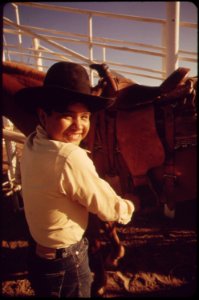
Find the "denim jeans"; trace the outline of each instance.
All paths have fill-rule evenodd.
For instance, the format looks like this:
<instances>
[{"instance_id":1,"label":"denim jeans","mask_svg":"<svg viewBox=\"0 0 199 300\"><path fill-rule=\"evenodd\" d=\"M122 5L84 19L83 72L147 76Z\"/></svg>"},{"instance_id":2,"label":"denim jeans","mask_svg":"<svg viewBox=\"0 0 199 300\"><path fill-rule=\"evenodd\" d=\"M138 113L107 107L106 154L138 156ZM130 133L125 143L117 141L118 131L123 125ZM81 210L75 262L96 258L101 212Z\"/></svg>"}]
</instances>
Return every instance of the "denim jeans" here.
<instances>
[{"instance_id":1,"label":"denim jeans","mask_svg":"<svg viewBox=\"0 0 199 300\"><path fill-rule=\"evenodd\" d=\"M88 256L88 241L85 237L78 243L73 245L66 248L61 258L51 259L51 260L42 258L36 255L35 251L31 251L28 262L29 274L31 283L33 288L35 292L35 296L44 297L84 297L86 298L91 297L91 292L92 276L89 265Z\"/></svg>"}]
</instances>

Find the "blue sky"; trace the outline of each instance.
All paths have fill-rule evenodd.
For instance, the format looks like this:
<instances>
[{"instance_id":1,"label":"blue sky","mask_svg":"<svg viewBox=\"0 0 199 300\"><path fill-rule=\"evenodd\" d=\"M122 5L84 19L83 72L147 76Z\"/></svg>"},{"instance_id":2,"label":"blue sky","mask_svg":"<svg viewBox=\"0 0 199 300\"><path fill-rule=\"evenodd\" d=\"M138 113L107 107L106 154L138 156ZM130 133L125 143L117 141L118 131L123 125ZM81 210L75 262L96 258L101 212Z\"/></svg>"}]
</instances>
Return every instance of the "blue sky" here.
<instances>
[{"instance_id":1,"label":"blue sky","mask_svg":"<svg viewBox=\"0 0 199 300\"><path fill-rule=\"evenodd\" d=\"M136 42L161 45L161 38L159 26L147 23L139 23L127 21L123 22L116 20L96 17L93 22L93 35L97 36ZM105 2L65 2L39 2L42 3L47 3L51 5L56 5L63 6L108 12L153 18L166 19L166 2L133 1L125 2L121 1ZM27 7L20 7L20 20L21 24L53 29L70 32L88 34L88 28L85 16L48 11ZM143 67L155 67L162 63L158 57L150 57L137 54L129 53L122 54L117 51L109 51L107 54L108 59L116 62ZM197 30L182 28L180 34L180 48L184 50L197 52ZM193 2L189 1L180 1L180 21L197 23L197 8ZM13 10L8 3L4 8L4 16L11 19L15 19ZM197 65L194 63L181 62L181 66L189 67L191 70L190 75L196 75L197 69ZM136 81L152 85L161 83L158 81L134 76ZM70 48L85 55L88 50L82 46L74 44ZM94 58L102 58L101 49L94 48Z\"/></svg>"}]
</instances>

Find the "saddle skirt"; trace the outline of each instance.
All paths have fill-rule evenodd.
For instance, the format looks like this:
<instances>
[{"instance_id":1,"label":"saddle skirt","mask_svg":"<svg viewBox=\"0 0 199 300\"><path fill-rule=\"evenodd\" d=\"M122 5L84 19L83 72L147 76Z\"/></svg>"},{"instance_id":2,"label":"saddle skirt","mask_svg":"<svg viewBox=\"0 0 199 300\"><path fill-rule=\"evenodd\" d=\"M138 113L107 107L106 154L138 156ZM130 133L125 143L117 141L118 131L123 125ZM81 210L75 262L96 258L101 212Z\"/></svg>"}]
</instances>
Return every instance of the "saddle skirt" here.
<instances>
[{"instance_id":1,"label":"saddle skirt","mask_svg":"<svg viewBox=\"0 0 199 300\"><path fill-rule=\"evenodd\" d=\"M155 123L154 106L151 104L139 108L132 111L118 111L117 114L116 127L118 143L119 149L123 156L132 175L136 177L137 176L146 175L149 169L159 166L164 163L165 157L165 151L157 132Z\"/></svg>"}]
</instances>

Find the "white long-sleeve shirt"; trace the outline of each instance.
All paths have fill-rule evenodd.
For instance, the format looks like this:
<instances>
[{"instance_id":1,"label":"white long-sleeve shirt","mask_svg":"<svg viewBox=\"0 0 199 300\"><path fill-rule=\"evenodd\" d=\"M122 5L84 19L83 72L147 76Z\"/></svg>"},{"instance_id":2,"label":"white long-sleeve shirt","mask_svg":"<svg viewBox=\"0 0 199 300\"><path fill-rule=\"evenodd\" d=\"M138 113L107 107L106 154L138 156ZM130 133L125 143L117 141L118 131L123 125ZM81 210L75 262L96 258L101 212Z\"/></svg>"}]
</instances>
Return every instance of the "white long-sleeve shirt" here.
<instances>
[{"instance_id":1,"label":"white long-sleeve shirt","mask_svg":"<svg viewBox=\"0 0 199 300\"><path fill-rule=\"evenodd\" d=\"M103 221L115 221L122 224L127 224L131 219L134 209L133 203L118 196L108 183L99 177L94 166L92 161L88 156L85 150L74 144L70 143L66 143L48 139L46 133L42 127L38 126L35 132L28 137L23 150L21 162L22 189L26 219L32 236L36 242L44 246L54 248L59 248L66 247L80 240L85 232L88 222L88 212L95 214Z\"/></svg>"}]
</instances>

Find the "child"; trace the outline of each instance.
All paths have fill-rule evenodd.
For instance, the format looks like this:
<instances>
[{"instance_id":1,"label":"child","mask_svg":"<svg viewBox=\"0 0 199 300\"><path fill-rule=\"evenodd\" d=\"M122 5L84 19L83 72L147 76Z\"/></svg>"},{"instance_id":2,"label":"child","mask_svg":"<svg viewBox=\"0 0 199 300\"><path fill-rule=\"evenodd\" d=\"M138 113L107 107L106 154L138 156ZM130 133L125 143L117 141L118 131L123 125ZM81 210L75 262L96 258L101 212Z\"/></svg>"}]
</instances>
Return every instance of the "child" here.
<instances>
[{"instance_id":1,"label":"child","mask_svg":"<svg viewBox=\"0 0 199 300\"><path fill-rule=\"evenodd\" d=\"M113 104L113 100L91 95L91 89L88 75L85 69L79 64L68 62L58 62L51 66L46 75L43 86L22 89L16 95L16 100L18 104L31 114L37 113L39 122L35 132L29 135L24 146L21 162L22 189L25 214L31 235L35 243L35 249L31 256L29 267L29 271L32 278L36 278L34 285L36 295L47 297L90 297L92 279L88 259L88 240L83 236L87 227L89 213L95 214L103 221L115 221L122 224L127 224L131 219L134 209L133 203L118 196L108 183L99 177L91 160L87 155L86 151L79 146L80 142L85 138L89 130L91 113L104 109Z\"/></svg>"}]
</instances>

